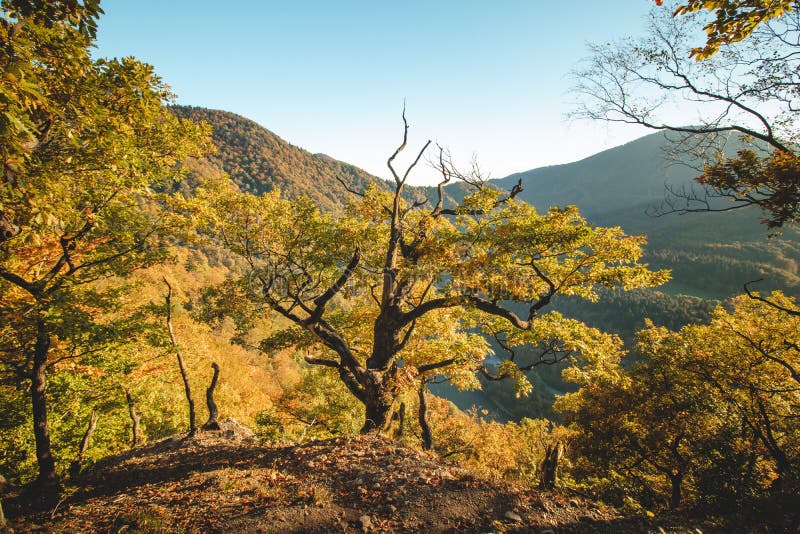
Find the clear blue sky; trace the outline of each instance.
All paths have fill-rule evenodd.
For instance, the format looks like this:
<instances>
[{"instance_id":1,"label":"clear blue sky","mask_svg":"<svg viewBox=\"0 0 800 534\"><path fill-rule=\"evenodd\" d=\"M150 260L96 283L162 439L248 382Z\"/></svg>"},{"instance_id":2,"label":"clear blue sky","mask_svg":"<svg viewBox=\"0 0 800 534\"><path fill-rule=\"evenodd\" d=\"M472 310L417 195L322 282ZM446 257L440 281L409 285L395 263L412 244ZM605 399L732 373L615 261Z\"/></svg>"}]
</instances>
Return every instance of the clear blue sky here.
<instances>
[{"instance_id":1,"label":"clear blue sky","mask_svg":"<svg viewBox=\"0 0 800 534\"><path fill-rule=\"evenodd\" d=\"M652 0L519 0L463 1L230 0L226 2L198 0L103 0L97 56L116 57L131 55L152 64L178 96L178 103L232 111L252 119L296 145L352 163L387 178L385 160L400 140L402 100L407 102L411 147L418 147L428 138L450 147L457 158L467 164L474 152L484 170L497 177L540 166L574 161L647 133L639 128L565 121L571 100L569 72L586 53L586 42L602 42L642 33ZM415 178L415 184L433 180L433 171L424 168Z\"/></svg>"}]
</instances>

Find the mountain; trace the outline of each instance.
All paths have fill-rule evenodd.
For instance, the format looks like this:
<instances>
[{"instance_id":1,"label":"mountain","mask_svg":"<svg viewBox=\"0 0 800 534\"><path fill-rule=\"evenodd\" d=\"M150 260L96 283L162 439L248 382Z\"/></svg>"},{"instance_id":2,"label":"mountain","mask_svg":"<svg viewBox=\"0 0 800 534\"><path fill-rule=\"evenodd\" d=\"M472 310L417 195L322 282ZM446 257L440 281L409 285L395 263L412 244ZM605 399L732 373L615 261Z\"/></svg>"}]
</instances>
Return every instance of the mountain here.
<instances>
[{"instance_id":1,"label":"mountain","mask_svg":"<svg viewBox=\"0 0 800 534\"><path fill-rule=\"evenodd\" d=\"M339 210L351 195L337 179L341 178L352 190L361 191L370 183L376 183L383 187L388 187L387 182L357 167L334 159L324 154L314 154L293 145L251 120L230 112L189 106L172 106L172 110L176 115L196 121L204 121L212 126L212 138L217 148L217 153L208 157L209 162L226 172L242 191L258 194L278 188L288 197L308 196L320 209L331 211Z\"/></svg>"},{"instance_id":2,"label":"mountain","mask_svg":"<svg viewBox=\"0 0 800 534\"><path fill-rule=\"evenodd\" d=\"M669 154L676 149L672 141L661 131L573 163L536 169L511 175L492 182L507 190L522 179L524 189L518 197L543 210L555 205L575 204L589 221L602 226L621 226L627 233L648 235L646 258L654 267L673 269L673 280L660 290L672 294L684 294L707 298L723 299L741 292L744 283L761 278L765 279L758 289L781 289L796 295L800 290L797 263L800 258L800 245L797 231L788 227L780 237L768 238L768 229L760 223L758 209L741 209L728 212L677 214L654 217L647 214L648 209L661 204L667 193L665 185L676 188L692 184L698 171L690 167L688 158L676 162Z\"/></svg>"},{"instance_id":3,"label":"mountain","mask_svg":"<svg viewBox=\"0 0 800 534\"><path fill-rule=\"evenodd\" d=\"M665 155L675 147L663 133L656 133L573 163L534 169L491 181L500 188L509 189L521 179L524 187L519 197L543 210L555 205L576 204L588 220L599 225L620 226L629 233L648 235L647 260L655 267L673 269L673 280L660 290L668 295L684 294L711 299L723 299L740 292L744 282L762 278L761 290L780 288L794 294L800 292L800 279L797 268L800 252L795 231L789 229L782 238L767 239L767 229L758 222L758 215L754 210L667 216L656 219L645 214L646 209L664 200L665 182L677 187L691 183L697 171L668 159ZM225 171L241 190L257 194L278 188L288 197L308 196L323 210L338 211L351 195L337 178L342 179L352 190L361 191L371 182L388 189L389 183L354 166L322 154L314 154L293 145L253 121L230 112L175 105L172 110L179 116L209 122L217 152L203 164ZM431 196L435 188L409 188L408 196ZM446 187L448 197L462 197L465 189L457 184ZM671 304L665 308L681 308Z\"/></svg>"}]
</instances>

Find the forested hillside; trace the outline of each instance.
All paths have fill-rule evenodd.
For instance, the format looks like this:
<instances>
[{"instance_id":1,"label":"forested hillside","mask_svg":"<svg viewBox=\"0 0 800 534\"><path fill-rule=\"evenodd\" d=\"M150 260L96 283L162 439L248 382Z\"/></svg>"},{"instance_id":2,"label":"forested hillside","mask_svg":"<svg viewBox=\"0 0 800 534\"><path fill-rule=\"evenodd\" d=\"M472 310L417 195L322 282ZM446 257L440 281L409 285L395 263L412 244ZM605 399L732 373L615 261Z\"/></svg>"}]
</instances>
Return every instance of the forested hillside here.
<instances>
[{"instance_id":1,"label":"forested hillside","mask_svg":"<svg viewBox=\"0 0 800 534\"><path fill-rule=\"evenodd\" d=\"M675 328L707 320L717 303L741 293L745 282L762 279L757 288L766 291L779 289L795 295L800 288L797 264L800 259L800 246L795 229L787 228L781 236L769 237L770 231L760 224L757 209L720 213L667 214L656 218L652 212L667 196L666 185L676 189L691 184L698 171L688 165L692 160L687 154L680 164L673 140L659 132L574 163L531 170L489 182L494 186L508 191L521 179L523 188L518 197L545 211L552 206L576 205L591 223L601 226L620 226L628 233L648 236L643 258L654 267L673 271L671 280L660 288L631 291L604 292L597 303L567 298L556 298L555 307L606 331L618 333L632 349L635 334L649 317L655 324ZM215 167L227 173L242 190L259 193L279 188L289 199L307 195L321 209L339 211L356 196L346 190L337 175L355 191L362 191L371 182L387 188L387 183L345 163L292 146L273 133L250 120L228 112L192 107L172 106L173 113L210 123L217 152L194 166L197 177L215 173ZM537 385L531 397L518 399L510 383L484 382L483 391L459 392L442 384L433 388L466 409L473 405L490 410L491 416L504 420L526 416L553 417L550 407L555 394L565 388L560 376L560 366L537 369L532 378ZM445 186L445 204L453 207L467 189L461 183ZM207 250L213 265L233 260L218 250ZM435 188L410 188L413 197L426 195L434 203Z\"/></svg>"},{"instance_id":2,"label":"forested hillside","mask_svg":"<svg viewBox=\"0 0 800 534\"><path fill-rule=\"evenodd\" d=\"M227 173L232 181L243 191L256 195L279 188L289 198L306 196L323 210L340 210L352 195L338 179L354 190L362 191L371 183L383 185L385 182L352 165L334 159L323 154L314 154L290 144L265 128L250 120L230 112L189 106L171 106L172 113L196 121L204 121L212 126L212 138L217 148L217 153L207 156L208 160Z\"/></svg>"},{"instance_id":3,"label":"forested hillside","mask_svg":"<svg viewBox=\"0 0 800 534\"><path fill-rule=\"evenodd\" d=\"M770 238L772 231L759 222L763 215L755 208L716 213L657 214L657 209L670 194L665 187L675 190L692 186L693 180L701 172L690 166L698 163L688 154L681 155L672 138L662 133L656 133L574 163L532 170L497 180L497 186L508 188L521 179L525 188L520 197L541 209L554 205L575 204L588 219L599 225L618 225L631 233L648 235L647 257L652 263L673 268L673 279L660 290L673 294L680 293L709 298L726 298L741 292L743 283L759 278L764 278L763 289L780 288L794 294L800 289L797 265L800 255L797 230L785 227L782 235ZM731 205L720 200L717 205L724 207Z\"/></svg>"}]
</instances>

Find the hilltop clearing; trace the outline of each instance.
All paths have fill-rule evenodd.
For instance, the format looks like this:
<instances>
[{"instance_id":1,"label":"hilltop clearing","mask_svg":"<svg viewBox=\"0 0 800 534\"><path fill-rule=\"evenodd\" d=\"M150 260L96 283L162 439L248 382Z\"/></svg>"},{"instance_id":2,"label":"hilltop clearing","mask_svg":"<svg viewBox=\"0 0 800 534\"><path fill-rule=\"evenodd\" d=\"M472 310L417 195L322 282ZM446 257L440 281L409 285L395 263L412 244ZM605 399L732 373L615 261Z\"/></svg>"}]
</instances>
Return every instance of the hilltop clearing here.
<instances>
[{"instance_id":1,"label":"hilltop clearing","mask_svg":"<svg viewBox=\"0 0 800 534\"><path fill-rule=\"evenodd\" d=\"M247 429L226 421L221 432L202 432L195 437L175 436L102 461L80 478L82 488L50 511L33 513L25 508L22 498L10 499L6 506L16 532L516 532L639 532L658 531L659 526L670 532L690 532L662 518L659 524L624 517L614 509L560 493L542 492L528 487L475 479L460 469L376 435L318 441L295 446L260 445Z\"/></svg>"}]
</instances>

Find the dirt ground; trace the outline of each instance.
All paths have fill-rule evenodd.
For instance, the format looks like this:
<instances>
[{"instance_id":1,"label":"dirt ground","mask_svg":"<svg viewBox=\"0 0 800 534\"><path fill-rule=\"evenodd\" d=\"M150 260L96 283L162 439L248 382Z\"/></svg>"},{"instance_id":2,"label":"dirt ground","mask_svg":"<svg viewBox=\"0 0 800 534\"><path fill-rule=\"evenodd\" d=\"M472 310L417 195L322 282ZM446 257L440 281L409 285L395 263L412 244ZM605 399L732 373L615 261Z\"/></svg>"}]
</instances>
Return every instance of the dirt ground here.
<instances>
[{"instance_id":1,"label":"dirt ground","mask_svg":"<svg viewBox=\"0 0 800 534\"><path fill-rule=\"evenodd\" d=\"M559 493L543 492L528 487L477 480L458 468L379 436L358 436L282 447L259 444L246 428L227 422L221 431L202 432L193 437L179 436L150 444L102 461L74 482L80 488L47 511L34 512L21 495L6 501L5 507L15 532L197 532L288 533L315 532L529 532L543 534L602 532L697 532L695 528L664 518L649 520L623 517L612 508Z\"/></svg>"}]
</instances>

